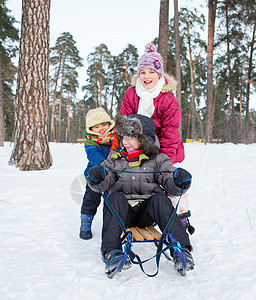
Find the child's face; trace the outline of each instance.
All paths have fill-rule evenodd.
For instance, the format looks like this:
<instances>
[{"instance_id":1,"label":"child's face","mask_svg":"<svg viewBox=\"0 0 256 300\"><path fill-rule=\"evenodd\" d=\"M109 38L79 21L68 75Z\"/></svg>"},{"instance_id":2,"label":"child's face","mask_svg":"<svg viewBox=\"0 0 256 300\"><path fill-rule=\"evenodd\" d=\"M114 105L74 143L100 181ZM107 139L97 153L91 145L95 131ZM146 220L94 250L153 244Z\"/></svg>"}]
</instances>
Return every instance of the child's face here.
<instances>
[{"instance_id":1,"label":"child's face","mask_svg":"<svg viewBox=\"0 0 256 300\"><path fill-rule=\"evenodd\" d=\"M122 142L124 146L128 152L133 150L137 150L141 149L142 143L136 138L132 138L125 136L124 136L122 140Z\"/></svg>"},{"instance_id":2,"label":"child's face","mask_svg":"<svg viewBox=\"0 0 256 300\"><path fill-rule=\"evenodd\" d=\"M98 124L92 127L91 130L92 131L95 133L101 133L99 134L104 135L109 128L110 128L110 124L107 122L99 124Z\"/></svg>"},{"instance_id":3,"label":"child's face","mask_svg":"<svg viewBox=\"0 0 256 300\"><path fill-rule=\"evenodd\" d=\"M158 73L151 69L145 68L147 69L142 69L139 74L139 77L144 88L146 89L150 89L154 88L157 84L160 78Z\"/></svg>"}]
</instances>

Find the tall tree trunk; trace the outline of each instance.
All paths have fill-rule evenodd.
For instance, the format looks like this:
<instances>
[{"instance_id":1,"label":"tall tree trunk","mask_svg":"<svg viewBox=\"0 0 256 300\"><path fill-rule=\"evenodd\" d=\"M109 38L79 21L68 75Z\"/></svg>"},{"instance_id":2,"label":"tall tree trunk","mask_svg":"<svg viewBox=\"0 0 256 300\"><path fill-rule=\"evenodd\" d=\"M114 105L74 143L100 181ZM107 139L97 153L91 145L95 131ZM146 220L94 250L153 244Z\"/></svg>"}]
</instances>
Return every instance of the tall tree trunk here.
<instances>
[{"instance_id":1,"label":"tall tree trunk","mask_svg":"<svg viewBox=\"0 0 256 300\"><path fill-rule=\"evenodd\" d=\"M190 34L188 18L188 12L187 15L187 25L188 39L188 43L190 60L190 64L191 82L191 127L192 125L191 132L191 138L194 139L196 138L195 121L195 85L194 81L195 81L193 62L191 48L190 38Z\"/></svg>"},{"instance_id":2,"label":"tall tree trunk","mask_svg":"<svg viewBox=\"0 0 256 300\"><path fill-rule=\"evenodd\" d=\"M69 143L70 143L70 103L69 92L68 95L68 102L67 117L67 138L66 142Z\"/></svg>"},{"instance_id":3,"label":"tall tree trunk","mask_svg":"<svg viewBox=\"0 0 256 300\"><path fill-rule=\"evenodd\" d=\"M125 75L126 81L126 85L129 85L128 72L128 68L129 66L128 61L129 57L127 52L126 61L126 66Z\"/></svg>"},{"instance_id":4,"label":"tall tree trunk","mask_svg":"<svg viewBox=\"0 0 256 300\"><path fill-rule=\"evenodd\" d=\"M232 142L236 143L236 123L235 116L234 97L233 89L232 74L231 66L230 51L230 42L229 25L228 6L227 2L225 5L226 21L226 26L227 46L227 57L228 75L228 79L230 95L229 107L229 109L231 105L231 122L228 122L227 127L230 126L231 140ZM227 120L229 121L229 114ZM230 108L229 111L230 113Z\"/></svg>"},{"instance_id":5,"label":"tall tree trunk","mask_svg":"<svg viewBox=\"0 0 256 300\"><path fill-rule=\"evenodd\" d=\"M250 90L250 82L252 70L252 60L254 47L254 43L256 26L256 20L254 23L252 39L250 53L249 65L248 74L247 88L246 95L246 107L245 126L245 140L246 144L249 144L249 108Z\"/></svg>"},{"instance_id":6,"label":"tall tree trunk","mask_svg":"<svg viewBox=\"0 0 256 300\"><path fill-rule=\"evenodd\" d=\"M212 142L213 125L213 121L212 117L213 113L213 49L214 41L215 21L217 4L217 0L209 0L208 5L208 36L207 57L207 91L206 112L206 142Z\"/></svg>"},{"instance_id":7,"label":"tall tree trunk","mask_svg":"<svg viewBox=\"0 0 256 300\"><path fill-rule=\"evenodd\" d=\"M101 54L101 58L100 69L100 86L99 101L99 106L102 107L102 82L103 66L103 54Z\"/></svg>"},{"instance_id":8,"label":"tall tree trunk","mask_svg":"<svg viewBox=\"0 0 256 300\"><path fill-rule=\"evenodd\" d=\"M242 90L243 84L242 79L243 81L242 73L241 71L241 81L240 85L241 83L240 98L240 142L243 143L243 128L242 121L243 123L242 118Z\"/></svg>"},{"instance_id":9,"label":"tall tree trunk","mask_svg":"<svg viewBox=\"0 0 256 300\"><path fill-rule=\"evenodd\" d=\"M56 76L55 86L53 100L52 108L51 119L50 137L50 140L52 143L55 139L54 117L55 113L55 107L57 91L59 76L60 71L62 63L62 53L60 56L60 60Z\"/></svg>"},{"instance_id":10,"label":"tall tree trunk","mask_svg":"<svg viewBox=\"0 0 256 300\"><path fill-rule=\"evenodd\" d=\"M3 93L2 78L2 74L1 57L1 49L0 51L0 145L1 147L4 146L5 132L4 112Z\"/></svg>"},{"instance_id":11,"label":"tall tree trunk","mask_svg":"<svg viewBox=\"0 0 256 300\"><path fill-rule=\"evenodd\" d=\"M212 118L214 124L215 117L215 113L216 99L218 85L217 83L214 89L214 98L213 107L213 111Z\"/></svg>"},{"instance_id":12,"label":"tall tree trunk","mask_svg":"<svg viewBox=\"0 0 256 300\"><path fill-rule=\"evenodd\" d=\"M161 0L160 3L160 8L159 27L159 31L158 48L158 52L162 55L164 62L164 72L166 72L167 62L168 41L169 23L169 0Z\"/></svg>"},{"instance_id":13,"label":"tall tree trunk","mask_svg":"<svg viewBox=\"0 0 256 300\"><path fill-rule=\"evenodd\" d=\"M62 109L62 99L63 83L64 75L62 72L62 78L61 85L60 94L59 109L58 124L58 137L57 141L60 142L61 142L61 117L62 113L61 115ZM64 70L63 71L64 73Z\"/></svg>"},{"instance_id":14,"label":"tall tree trunk","mask_svg":"<svg viewBox=\"0 0 256 300\"><path fill-rule=\"evenodd\" d=\"M22 5L22 17L21 30L20 51L16 99L15 122L15 129L14 148L9 163L14 164L21 170L39 170L48 169L52 164L52 159L49 148L47 129L47 122L49 99L49 43L50 39L49 30L50 8L50 0L23 0Z\"/></svg>"},{"instance_id":15,"label":"tall tree trunk","mask_svg":"<svg viewBox=\"0 0 256 300\"><path fill-rule=\"evenodd\" d=\"M110 113L111 118L113 118L113 114L114 102L115 88L115 84L113 84L112 87L111 98Z\"/></svg>"},{"instance_id":16,"label":"tall tree trunk","mask_svg":"<svg viewBox=\"0 0 256 300\"><path fill-rule=\"evenodd\" d=\"M176 64L176 79L177 83L176 90L176 97L179 103L181 109L182 111L182 105L181 86L181 75L180 56L180 42L179 25L179 21L178 4L178 0L174 0L174 18L175 38L175 52L176 60L175 58ZM179 129L181 140L182 138L182 120Z\"/></svg>"},{"instance_id":17,"label":"tall tree trunk","mask_svg":"<svg viewBox=\"0 0 256 300\"><path fill-rule=\"evenodd\" d=\"M187 139L191 138L189 137L190 133L190 124L191 114L189 111L187 119Z\"/></svg>"}]
</instances>

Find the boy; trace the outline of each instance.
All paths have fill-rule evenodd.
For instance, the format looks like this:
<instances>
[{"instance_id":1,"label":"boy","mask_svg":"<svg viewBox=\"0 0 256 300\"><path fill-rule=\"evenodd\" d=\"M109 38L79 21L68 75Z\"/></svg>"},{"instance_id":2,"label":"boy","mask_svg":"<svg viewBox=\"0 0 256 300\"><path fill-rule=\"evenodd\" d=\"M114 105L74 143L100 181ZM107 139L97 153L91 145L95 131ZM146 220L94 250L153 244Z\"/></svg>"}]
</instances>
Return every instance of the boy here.
<instances>
[{"instance_id":1,"label":"boy","mask_svg":"<svg viewBox=\"0 0 256 300\"><path fill-rule=\"evenodd\" d=\"M156 222L161 230L163 231L174 209L169 198L165 196L165 191L174 195L180 195L182 187L187 191L191 184L191 177L190 173L183 169L173 167L171 159L165 154L159 154L159 148L154 144L155 140L155 125L153 120L143 115L138 114L126 116L121 115L117 118L115 130L124 147L121 151L112 151L106 160L102 162L100 166L96 166L90 169L88 173L88 180L90 187L97 192L97 183L102 191L108 191L109 195L109 200L127 227L135 226L142 227L151 225ZM106 273L112 272L118 265L122 257L122 247L120 238L121 234L121 229L106 205L104 205L103 216L102 244L101 249L106 266ZM176 215L171 231L176 240L180 242L183 254L187 263L187 270L192 270L194 267L194 263L191 253L192 247L190 243L188 235L178 217ZM174 267L179 271L181 263L177 252L172 249L172 254L174 262ZM154 173L154 171L172 171L173 173L164 172L162 173ZM107 172L113 168L117 172Z\"/></svg>"},{"instance_id":2,"label":"boy","mask_svg":"<svg viewBox=\"0 0 256 300\"><path fill-rule=\"evenodd\" d=\"M99 108L89 110L86 116L86 127L85 134L86 140L84 144L85 146L85 151L87 155L88 163L87 167L84 172L85 176L89 169L93 166L99 165L102 161L106 159L110 151L118 147L118 141L116 136L113 130L115 123L105 111L104 109L99 107ZM92 238L91 226L94 217L97 211L97 207L99 206L101 198L101 194L93 192L90 188L87 183L85 192L81 209L81 217L80 238L87 240Z\"/></svg>"}]
</instances>

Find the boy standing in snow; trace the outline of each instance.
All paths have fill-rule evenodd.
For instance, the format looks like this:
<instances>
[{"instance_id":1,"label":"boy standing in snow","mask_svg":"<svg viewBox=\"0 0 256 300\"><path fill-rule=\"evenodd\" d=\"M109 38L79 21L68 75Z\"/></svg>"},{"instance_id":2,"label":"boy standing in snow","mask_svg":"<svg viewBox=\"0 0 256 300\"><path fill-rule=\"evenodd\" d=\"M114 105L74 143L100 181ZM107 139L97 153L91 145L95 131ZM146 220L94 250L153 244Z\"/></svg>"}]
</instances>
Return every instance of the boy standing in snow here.
<instances>
[{"instance_id":1,"label":"boy standing in snow","mask_svg":"<svg viewBox=\"0 0 256 300\"><path fill-rule=\"evenodd\" d=\"M97 192L97 183L100 188L104 192L108 190L109 196L109 201L121 218L126 227L136 226L141 227L152 225L156 222L161 230L163 231L174 209L170 200L165 195L165 191L174 195L180 195L182 187L187 191L191 184L191 177L190 173L183 169L173 167L171 159L165 154L159 154L159 149L155 144L155 125L153 120L140 114L126 116L122 115L118 116L115 129L118 136L124 147L121 151L112 151L108 156L107 160L103 161L101 165L91 168L88 173L88 180L90 187ZM106 274L111 273L119 264L123 254L120 236L122 231L116 220L106 205L104 205L103 216L102 242L101 249L106 266ZM183 254L187 263L187 269L191 271L194 267L194 262L191 253L192 247L190 243L188 235L178 217L176 215L171 231L176 240L180 242ZM179 256L174 249L172 252L174 263L174 267L179 270L181 263ZM174 173L165 172L161 173L154 173L154 171L170 171ZM116 172L107 171L115 168Z\"/></svg>"},{"instance_id":2,"label":"boy standing in snow","mask_svg":"<svg viewBox=\"0 0 256 300\"><path fill-rule=\"evenodd\" d=\"M118 147L118 141L113 129L115 124L115 123L106 112L104 109L99 107L99 108L89 110L86 116L86 127L85 134L86 140L84 144L86 154L87 154L88 163L87 167L84 172L85 176L90 168L93 166L99 165L102 161L106 159L110 151ZM81 208L81 217L80 238L87 240L92 238L91 226L98 207L100 203L101 197L100 193L95 193L87 184L85 193L83 198L83 202Z\"/></svg>"}]
</instances>

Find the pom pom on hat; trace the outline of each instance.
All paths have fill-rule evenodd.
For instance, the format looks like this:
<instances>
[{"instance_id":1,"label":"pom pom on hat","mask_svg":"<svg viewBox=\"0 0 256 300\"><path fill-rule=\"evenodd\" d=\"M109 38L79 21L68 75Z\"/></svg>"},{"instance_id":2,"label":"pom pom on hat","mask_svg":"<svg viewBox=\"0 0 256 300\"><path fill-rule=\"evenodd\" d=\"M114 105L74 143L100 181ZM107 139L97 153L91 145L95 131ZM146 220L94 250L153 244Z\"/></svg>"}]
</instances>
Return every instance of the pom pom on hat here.
<instances>
[{"instance_id":1,"label":"pom pom on hat","mask_svg":"<svg viewBox=\"0 0 256 300\"><path fill-rule=\"evenodd\" d=\"M156 47L154 43L151 42L149 43L145 46L145 52L156 52Z\"/></svg>"},{"instance_id":2,"label":"pom pom on hat","mask_svg":"<svg viewBox=\"0 0 256 300\"><path fill-rule=\"evenodd\" d=\"M137 67L138 75L142 69L148 68L153 70L159 74L161 77L163 74L163 59L161 55L161 54L156 51L156 47L154 43L150 42L145 47L145 53L141 56L139 57Z\"/></svg>"}]
</instances>

